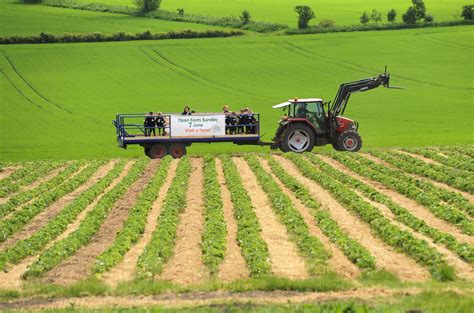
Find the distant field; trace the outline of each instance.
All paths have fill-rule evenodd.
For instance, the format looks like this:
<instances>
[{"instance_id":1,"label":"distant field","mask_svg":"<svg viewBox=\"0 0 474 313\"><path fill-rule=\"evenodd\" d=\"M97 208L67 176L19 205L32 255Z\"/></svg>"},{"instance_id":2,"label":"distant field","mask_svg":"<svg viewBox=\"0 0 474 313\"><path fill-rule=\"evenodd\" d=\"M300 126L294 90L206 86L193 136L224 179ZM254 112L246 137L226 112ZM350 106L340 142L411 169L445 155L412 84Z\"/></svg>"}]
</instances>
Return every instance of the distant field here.
<instances>
[{"instance_id":1,"label":"distant field","mask_svg":"<svg viewBox=\"0 0 474 313\"><path fill-rule=\"evenodd\" d=\"M255 111L262 112L263 140L271 140L282 111L271 109L272 105L293 97L322 97L328 101L333 98L340 83L377 75L387 63L392 76L392 85L404 86L407 90L389 90L381 89L352 96L346 115L359 121L365 147L464 143L472 142L473 112L472 99L473 81L465 78L472 77L473 27L452 27L445 28L382 32L220 39L182 40L120 43L0 46L0 87L2 91L0 145L1 159L62 158L142 155L142 148L132 147L125 151L116 148L115 133L111 121L117 113L160 111L179 112L186 103L197 111L219 111L226 102L234 110L248 106ZM252 149L229 145L192 145L189 153L201 153L211 151L239 151Z\"/></svg>"},{"instance_id":2,"label":"distant field","mask_svg":"<svg viewBox=\"0 0 474 313\"><path fill-rule=\"evenodd\" d=\"M14 0L0 0L0 36L21 35L37 35L43 32L55 34L72 33L87 33L100 32L105 34L119 32L143 32L148 29L154 32L161 32L173 30L191 29L195 30L218 29L222 29L219 27L189 23L181 23L145 18L139 18L126 15L84 11L58 8L36 5L20 5Z\"/></svg>"},{"instance_id":3,"label":"distant field","mask_svg":"<svg viewBox=\"0 0 474 313\"><path fill-rule=\"evenodd\" d=\"M367 0L356 1L338 0L307 0L303 1L295 0L281 0L277 1L267 0L188 0L163 0L161 8L167 10L174 11L178 8L184 8L186 13L199 14L214 16L239 16L244 9L249 11L255 20L281 23L296 27L296 13L293 12L293 8L297 5L309 5L316 12L317 18L310 23L314 24L323 19L330 19L335 20L337 25L344 25L359 24L359 18L362 12L376 9L382 13L385 21L386 14L391 8L395 8L399 14L398 19L400 22L402 14L411 4L411 0L397 0L393 1ZM425 0L428 13L433 15L437 21L452 20L454 15L459 16L462 6L469 3L463 0ZM134 0L78 0L82 2L99 2L132 6Z\"/></svg>"}]
</instances>

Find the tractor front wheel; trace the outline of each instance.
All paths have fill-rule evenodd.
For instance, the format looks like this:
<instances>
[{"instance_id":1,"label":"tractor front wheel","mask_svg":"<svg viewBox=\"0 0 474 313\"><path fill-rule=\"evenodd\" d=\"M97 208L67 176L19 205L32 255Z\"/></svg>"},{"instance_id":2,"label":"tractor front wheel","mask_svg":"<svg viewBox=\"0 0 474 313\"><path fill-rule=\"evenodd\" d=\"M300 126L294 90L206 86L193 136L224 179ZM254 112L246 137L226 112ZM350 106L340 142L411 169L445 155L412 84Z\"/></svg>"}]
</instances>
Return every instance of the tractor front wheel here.
<instances>
[{"instance_id":1,"label":"tractor front wheel","mask_svg":"<svg viewBox=\"0 0 474 313\"><path fill-rule=\"evenodd\" d=\"M354 131L350 130L352 131L347 131L340 134L336 140L335 145L335 149L341 151L343 151L356 152L360 150L362 146L362 140L358 133Z\"/></svg>"},{"instance_id":2,"label":"tractor front wheel","mask_svg":"<svg viewBox=\"0 0 474 313\"><path fill-rule=\"evenodd\" d=\"M166 157L167 151L166 146L165 146L162 144L156 144L149 148L145 148L145 154L152 159L159 159L164 157L165 155ZM147 152L148 149L148 154Z\"/></svg>"},{"instance_id":3,"label":"tractor front wheel","mask_svg":"<svg viewBox=\"0 0 474 313\"><path fill-rule=\"evenodd\" d=\"M282 150L286 152L299 152L299 153L312 150L314 146L315 142L315 137L314 132L309 126L302 124L295 124L289 126L285 131L283 135L283 139L281 145Z\"/></svg>"},{"instance_id":4,"label":"tractor front wheel","mask_svg":"<svg viewBox=\"0 0 474 313\"><path fill-rule=\"evenodd\" d=\"M186 155L186 148L183 144L179 143L174 143L169 147L168 152L173 158L180 158L185 155Z\"/></svg>"}]
</instances>

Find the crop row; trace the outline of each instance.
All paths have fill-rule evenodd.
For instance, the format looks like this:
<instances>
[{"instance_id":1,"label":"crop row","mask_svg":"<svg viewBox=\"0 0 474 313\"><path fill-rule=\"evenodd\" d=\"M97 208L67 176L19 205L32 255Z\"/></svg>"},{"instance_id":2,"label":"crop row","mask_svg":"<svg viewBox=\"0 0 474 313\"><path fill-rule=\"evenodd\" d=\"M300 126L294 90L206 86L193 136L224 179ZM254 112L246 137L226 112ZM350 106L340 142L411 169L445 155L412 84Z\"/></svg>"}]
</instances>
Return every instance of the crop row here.
<instances>
[{"instance_id":1,"label":"crop row","mask_svg":"<svg viewBox=\"0 0 474 313\"><path fill-rule=\"evenodd\" d=\"M461 171L441 165L432 165L408 155L400 153L377 151L374 150L369 153L380 158L394 166L407 172L423 176L449 185L460 190L466 191L470 193L474 193L474 185L473 176L463 171ZM471 215L474 211L470 213Z\"/></svg>"},{"instance_id":2,"label":"crop row","mask_svg":"<svg viewBox=\"0 0 474 313\"><path fill-rule=\"evenodd\" d=\"M205 217L204 228L202 236L202 244L203 262L208 268L211 274L217 273L220 265L224 259L226 248L226 238L227 230L224 218L223 205L220 192L220 186L217 178L217 174L215 160L213 156L207 155L204 159L204 189L203 194L205 211L204 215Z\"/></svg>"},{"instance_id":3,"label":"crop row","mask_svg":"<svg viewBox=\"0 0 474 313\"><path fill-rule=\"evenodd\" d=\"M9 198L9 200L5 203L0 205L0 217L4 217L11 212L16 208L21 205L31 200L40 195L42 195L52 190L63 183L67 179L69 178L77 171L83 166L84 162L72 162L67 168L63 170L57 175L48 181L44 182L35 188L28 190L23 191Z\"/></svg>"},{"instance_id":4,"label":"crop row","mask_svg":"<svg viewBox=\"0 0 474 313\"><path fill-rule=\"evenodd\" d=\"M42 253L39 257L28 269L24 274L24 277L34 277L39 276L50 270L59 264L64 260L75 253L80 248L88 243L97 232L116 202L126 191L142 174L148 159L139 159L132 167L125 177L99 200L92 209L80 223L79 227L73 232L63 239L58 241Z\"/></svg>"},{"instance_id":5,"label":"crop row","mask_svg":"<svg viewBox=\"0 0 474 313\"><path fill-rule=\"evenodd\" d=\"M231 200L233 204L234 216L237 222L237 240L241 249L246 262L252 276L260 276L270 274L269 254L267 245L260 235L261 231L261 227L256 215L250 198L242 183L242 179L239 174L237 167L229 156L221 155L221 159L223 163L224 174L227 186L231 194Z\"/></svg>"},{"instance_id":6,"label":"crop row","mask_svg":"<svg viewBox=\"0 0 474 313\"><path fill-rule=\"evenodd\" d=\"M26 205L19 210L11 217L0 222L0 242L4 241L14 233L18 231L32 219L52 203L68 193L71 192L86 182L97 170L104 162L93 162L75 176L70 179L63 184L39 197L33 202L30 204Z\"/></svg>"},{"instance_id":7,"label":"crop row","mask_svg":"<svg viewBox=\"0 0 474 313\"><path fill-rule=\"evenodd\" d=\"M142 278L149 278L153 279L155 275L161 273L163 266L173 253L175 242L177 229L180 217L186 206L186 192L188 188L189 176L192 169L189 158L185 157L180 160L174 177L165 199L158 221L156 229L153 233L150 241L146 246L143 252L140 256L137 263L137 277Z\"/></svg>"},{"instance_id":8,"label":"crop row","mask_svg":"<svg viewBox=\"0 0 474 313\"><path fill-rule=\"evenodd\" d=\"M459 169L470 171L474 171L474 165L470 159L468 163L464 160L460 160L456 158L452 158L446 157L442 155L435 151L424 148L403 148L404 151L415 154L422 155L428 158L436 161L445 165Z\"/></svg>"},{"instance_id":9,"label":"crop row","mask_svg":"<svg viewBox=\"0 0 474 313\"><path fill-rule=\"evenodd\" d=\"M253 155L247 155L245 159L251 168L257 179L259 184L266 194L271 206L279 218L281 222L285 225L290 237L296 244L300 253L305 256L310 267L311 272L317 273L326 267L328 258L330 257L330 253L325 248L318 238L310 234L308 227L299 211L296 209L291 200L286 194L282 192L280 188L271 175L266 172L257 158Z\"/></svg>"},{"instance_id":10,"label":"crop row","mask_svg":"<svg viewBox=\"0 0 474 313\"><path fill-rule=\"evenodd\" d=\"M27 173L22 177L13 181L9 181L9 179L3 180L0 184L0 198L6 197L8 195L19 190L21 186L27 185L35 181L39 178L47 174L56 168L63 165L63 162L36 162L34 167L31 171Z\"/></svg>"},{"instance_id":11,"label":"crop row","mask_svg":"<svg viewBox=\"0 0 474 313\"><path fill-rule=\"evenodd\" d=\"M168 156L161 160L159 167L151 180L138 197L133 207L130 211L129 215L122 228L115 238L114 242L107 250L97 257L93 271L97 273L105 272L123 260L125 254L132 246L136 244L142 235L145 229L148 214L152 207L167 176L169 167L172 158Z\"/></svg>"},{"instance_id":12,"label":"crop row","mask_svg":"<svg viewBox=\"0 0 474 313\"><path fill-rule=\"evenodd\" d=\"M470 157L472 160L474 157L474 146L464 145L466 146L449 146L437 147L442 151L446 151L455 152L464 156Z\"/></svg>"},{"instance_id":13,"label":"crop row","mask_svg":"<svg viewBox=\"0 0 474 313\"><path fill-rule=\"evenodd\" d=\"M286 187L292 191L295 195L306 207L310 208L313 215L320 229L331 241L337 245L350 261L362 269L366 269L370 270L375 269L375 258L368 250L355 240L349 237L347 233L341 229L335 220L331 216L329 211L322 209L320 203L315 200L310 194L309 190L295 178L287 173L280 164L270 157L267 157L269 164L273 172Z\"/></svg>"},{"instance_id":14,"label":"crop row","mask_svg":"<svg viewBox=\"0 0 474 313\"><path fill-rule=\"evenodd\" d=\"M58 215L52 219L43 227L37 231L31 236L23 240L17 242L0 253L0 269L4 269L7 263L17 263L26 257L34 254L43 248L50 242L66 230L69 224L98 196L103 192L122 171L125 164L125 160L116 164L112 170L103 178L78 196L71 203L64 207Z\"/></svg>"},{"instance_id":15,"label":"crop row","mask_svg":"<svg viewBox=\"0 0 474 313\"><path fill-rule=\"evenodd\" d=\"M292 154L288 154L287 157L294 162L303 174L316 182L331 193L340 203L357 214L362 220L366 222L379 237L388 244L401 250L421 264L427 267L434 278L438 280L450 280L454 278L454 269L447 264L442 255L438 252L425 241L415 238L410 232L402 230L390 222L378 209L362 199L361 197L352 190L325 173L316 169L312 164L307 161L300 155Z\"/></svg>"},{"instance_id":16,"label":"crop row","mask_svg":"<svg viewBox=\"0 0 474 313\"><path fill-rule=\"evenodd\" d=\"M466 170L473 171L474 171L474 161L472 157L467 156L460 152L451 150L452 149L440 148L435 149L433 148L427 148L431 151L436 152L440 152L444 155L449 159L454 159L457 163L461 163L465 164Z\"/></svg>"},{"instance_id":17,"label":"crop row","mask_svg":"<svg viewBox=\"0 0 474 313\"><path fill-rule=\"evenodd\" d=\"M474 225L467 215L456 209L442 202L437 194L424 188L423 192L418 188L422 182L416 180L400 171L390 169L365 158L359 156L333 153L331 156L352 170L362 175L379 182L386 186L399 192L414 200L427 208L436 216L458 227L463 232L470 235L474 234Z\"/></svg>"},{"instance_id":18,"label":"crop row","mask_svg":"<svg viewBox=\"0 0 474 313\"><path fill-rule=\"evenodd\" d=\"M474 263L474 247L465 243L459 243L451 234L442 232L437 229L427 225L425 221L414 216L405 208L397 204L388 197L374 188L334 168L323 161L315 155L307 155L307 158L314 164L319 167L320 170L341 182L350 188L354 188L358 190L366 197L373 201L384 205L391 210L397 220L411 228L415 231L419 232L433 239L434 242L438 242L444 245L449 249L453 251L465 260L472 264Z\"/></svg>"}]
</instances>

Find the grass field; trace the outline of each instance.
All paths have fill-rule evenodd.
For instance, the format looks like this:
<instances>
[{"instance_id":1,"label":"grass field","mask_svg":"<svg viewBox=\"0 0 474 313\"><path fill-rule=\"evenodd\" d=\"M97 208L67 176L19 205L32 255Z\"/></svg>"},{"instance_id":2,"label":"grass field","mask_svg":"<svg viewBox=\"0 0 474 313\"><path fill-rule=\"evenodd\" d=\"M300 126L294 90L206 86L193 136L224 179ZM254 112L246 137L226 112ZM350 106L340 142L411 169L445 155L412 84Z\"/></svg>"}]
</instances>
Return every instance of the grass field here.
<instances>
[{"instance_id":1,"label":"grass field","mask_svg":"<svg viewBox=\"0 0 474 313\"><path fill-rule=\"evenodd\" d=\"M472 74L473 27L444 28L385 32L372 32L295 36L275 36L244 38L90 44L0 46L0 86L2 90L0 147L2 159L63 158L141 155L142 151L133 147L126 151L119 151L115 146L114 127L110 124L116 113L129 113L153 111L180 111L186 103L197 111L219 111L226 102L234 110L247 106L261 113L264 140L271 139L282 111L270 109L272 105L293 97L320 97L331 101L340 83L377 75L387 63L392 76L392 85L404 86L406 90L389 90L381 89L352 96L346 115L360 122L360 131L366 147L463 143L472 142L473 112L472 99L473 79L465 79ZM240 147L229 145L197 145L190 148L191 153L211 151L241 151Z\"/></svg>"},{"instance_id":2,"label":"grass field","mask_svg":"<svg viewBox=\"0 0 474 313\"><path fill-rule=\"evenodd\" d=\"M49 7L40 5L22 5L14 0L0 0L0 36L23 35L38 35L43 32L53 34L76 33L87 33L100 32L106 34L120 32L129 32L134 33L143 32L147 30L154 32L163 32L173 30L191 29L196 30L219 29L222 28L206 25L187 23L178 23L160 20L134 17L126 15L83 11Z\"/></svg>"},{"instance_id":3,"label":"grass field","mask_svg":"<svg viewBox=\"0 0 474 313\"><path fill-rule=\"evenodd\" d=\"M282 0L278 1L264 0L255 1L249 0L163 0L160 8L171 11L176 11L177 8L184 8L186 13L207 15L214 16L239 16L244 9L248 10L251 14L254 20L272 22L285 24L295 28L297 19L293 9L296 5L309 5L316 13L317 18L309 24L316 24L323 19L331 19L335 21L337 25L348 25L359 24L359 18L364 11L370 12L375 9L381 12L386 22L386 14L390 9L395 8L398 13L397 21L401 21L401 16L412 3L408 0L385 1L371 0L354 1L340 0L308 0L304 1L290 0ZM428 13L433 15L437 21L452 20L454 17L459 18L462 6L467 4L467 1L457 0L452 1L446 0L425 0ZM132 0L78 0L82 2L99 2L122 5L133 6Z\"/></svg>"},{"instance_id":4,"label":"grass field","mask_svg":"<svg viewBox=\"0 0 474 313\"><path fill-rule=\"evenodd\" d=\"M333 312L352 306L364 312L404 312L412 308L430 312L468 312L472 308L474 271L473 173L474 169L474 145L392 149L374 149L361 154L335 153L209 155L191 158L151 160L142 158L23 162L1 164L0 171L0 298L0 309L65 309L161 306L175 308L190 307L203 312L221 311L227 308L254 310L260 312L295 310Z\"/></svg>"}]
</instances>

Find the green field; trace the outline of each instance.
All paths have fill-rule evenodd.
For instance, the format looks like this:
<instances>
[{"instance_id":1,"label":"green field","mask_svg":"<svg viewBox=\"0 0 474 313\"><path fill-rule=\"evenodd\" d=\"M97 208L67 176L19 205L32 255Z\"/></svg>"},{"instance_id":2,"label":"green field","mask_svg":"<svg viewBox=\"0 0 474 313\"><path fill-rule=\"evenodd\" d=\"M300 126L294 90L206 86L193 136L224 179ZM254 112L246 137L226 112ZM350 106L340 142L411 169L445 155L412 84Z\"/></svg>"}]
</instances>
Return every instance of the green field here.
<instances>
[{"instance_id":1,"label":"green field","mask_svg":"<svg viewBox=\"0 0 474 313\"><path fill-rule=\"evenodd\" d=\"M233 110L248 106L254 110L262 113L264 140L270 140L282 111L270 109L272 105L293 97L320 97L331 101L340 83L372 76L381 72L386 63L392 75L392 84L406 87L405 91L380 89L352 97L346 115L359 121L365 147L440 144L472 142L473 113L472 100L473 84L472 75L473 27L452 27L444 28L381 32L367 32L296 36L280 36L120 43L2 46L0 66L2 73L0 84L2 90L1 141L1 159L54 157L121 156L141 154L141 149L131 147L127 152L115 148L115 135L111 121L117 113L156 111L180 111L186 103L197 111L219 111L224 103L230 104ZM241 151L241 147L216 145L195 145L190 149L190 153L222 150Z\"/></svg>"},{"instance_id":2,"label":"green field","mask_svg":"<svg viewBox=\"0 0 474 313\"><path fill-rule=\"evenodd\" d=\"M14 0L0 0L0 36L23 35L38 35L43 32L54 34L73 33L87 33L100 32L106 34L118 32L129 32L134 33L143 32L147 30L154 32L163 32L173 30L191 29L195 30L222 29L219 27L190 23L181 23L145 18L140 18L126 15L66 9L37 5L20 5Z\"/></svg>"},{"instance_id":3,"label":"green field","mask_svg":"<svg viewBox=\"0 0 474 313\"><path fill-rule=\"evenodd\" d=\"M310 24L316 24L322 19L331 19L335 21L337 25L346 25L359 24L359 17L365 11L370 12L373 8L381 12L385 21L386 19L386 14L390 9L395 8L398 13L398 21L401 21L401 16L411 4L410 0L383 1L375 0L350 1L344 0L307 0L303 1L295 0L281 0L277 1L267 0L260 0L258 1L248 0L163 0L161 8L165 10L176 11L177 8L184 8L186 13L207 15L214 16L238 16L245 9L250 12L254 20L280 23L288 25L292 27L296 27L296 15L292 9L297 5L309 5L316 13L317 18ZM458 0L425 0L428 13L434 16L436 21L453 20L453 16L459 17L462 6L468 4L468 1ZM99 2L122 5L133 6L133 0L78 0L82 2Z\"/></svg>"}]
</instances>

